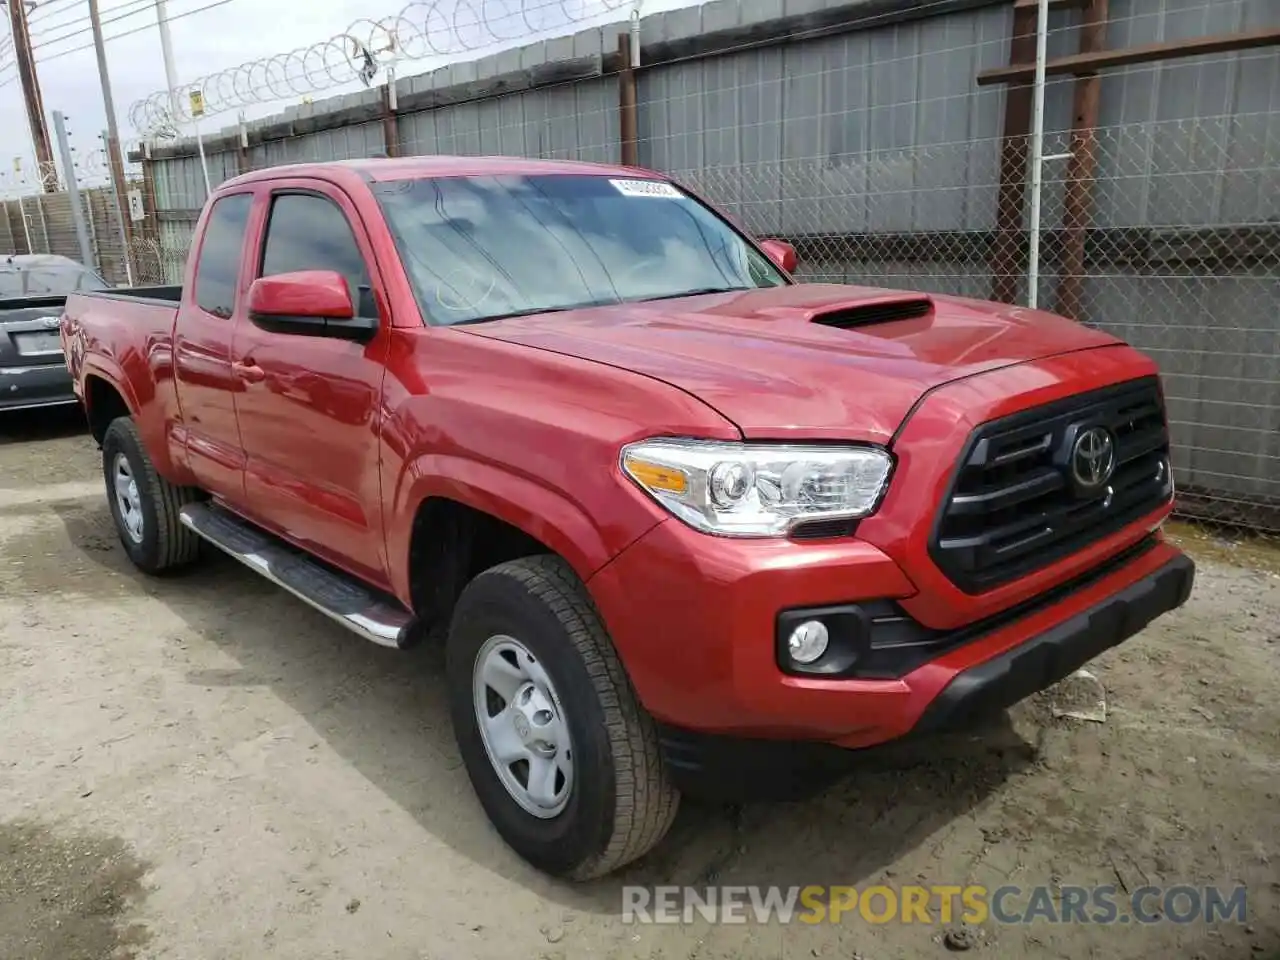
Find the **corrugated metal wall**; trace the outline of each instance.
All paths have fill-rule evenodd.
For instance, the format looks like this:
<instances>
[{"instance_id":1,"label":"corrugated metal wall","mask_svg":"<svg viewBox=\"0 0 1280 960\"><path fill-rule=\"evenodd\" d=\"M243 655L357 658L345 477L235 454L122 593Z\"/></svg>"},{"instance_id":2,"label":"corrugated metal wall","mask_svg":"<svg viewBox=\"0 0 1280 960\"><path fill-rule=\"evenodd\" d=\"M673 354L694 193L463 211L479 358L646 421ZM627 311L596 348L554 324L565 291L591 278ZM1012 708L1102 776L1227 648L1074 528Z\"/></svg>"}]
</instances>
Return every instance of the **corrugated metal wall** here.
<instances>
[{"instance_id":1,"label":"corrugated metal wall","mask_svg":"<svg viewBox=\"0 0 1280 960\"><path fill-rule=\"evenodd\" d=\"M904 287L985 297L991 293L1004 89L976 85L978 72L1008 63L1012 4L993 5L813 39L800 39L643 69L638 76L639 162L676 175L757 233L807 238L802 274L808 278ZM1163 367L1177 443L1177 479L1227 501L1242 497L1280 500L1280 51L1273 48L1122 68L1103 73L1096 179L1081 320L1115 332L1156 357ZM620 158L617 80L598 77L398 115L396 132L404 154L499 154L609 161ZM1280 24L1278 0L1111 0L1106 42L1112 49ZM619 25L400 80L401 93L443 88L569 57L601 58L613 49ZM794 12L842 6L825 0L722 0L643 19L641 47ZM253 146L249 166L367 156L384 150L382 124L370 123ZM198 159L186 157L153 164L165 242L184 249L205 193ZM1054 77L1046 97L1047 155L1067 152L1074 80ZM1066 163L1046 162L1043 223L1050 232L1063 226ZM1213 228L1253 247L1249 258L1196 254L1191 228ZM1078 10L1051 15L1050 58L1076 52ZM1058 264L1046 255L1039 290L1042 303L1054 305ZM209 154L211 180L218 183L237 169L232 153ZM299 108L298 117L351 105L349 98Z\"/></svg>"},{"instance_id":2,"label":"corrugated metal wall","mask_svg":"<svg viewBox=\"0 0 1280 960\"><path fill-rule=\"evenodd\" d=\"M545 88L489 100L448 106L399 117L399 137L407 152L416 155L507 155L606 162L619 162L617 84L613 79L599 78L562 86Z\"/></svg>"}]
</instances>

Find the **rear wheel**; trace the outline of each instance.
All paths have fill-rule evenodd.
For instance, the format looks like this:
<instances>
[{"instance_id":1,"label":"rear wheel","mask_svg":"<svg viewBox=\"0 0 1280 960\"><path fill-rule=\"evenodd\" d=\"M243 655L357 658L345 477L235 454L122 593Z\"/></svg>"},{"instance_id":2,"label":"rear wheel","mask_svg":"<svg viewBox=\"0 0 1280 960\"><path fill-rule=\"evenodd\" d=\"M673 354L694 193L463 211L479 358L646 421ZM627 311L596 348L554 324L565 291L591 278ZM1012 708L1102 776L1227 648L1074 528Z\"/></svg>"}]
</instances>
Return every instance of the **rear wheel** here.
<instances>
[{"instance_id":1,"label":"rear wheel","mask_svg":"<svg viewBox=\"0 0 1280 960\"><path fill-rule=\"evenodd\" d=\"M173 485L159 475L147 454L131 418L121 417L112 421L105 433L102 445L103 468L109 504L121 543L133 564L145 572L156 574L188 564L196 559L199 553L199 537L180 522L179 512L184 505L200 499L202 493L196 488Z\"/></svg>"},{"instance_id":2,"label":"rear wheel","mask_svg":"<svg viewBox=\"0 0 1280 960\"><path fill-rule=\"evenodd\" d=\"M459 747L477 795L502 838L524 858L547 873L582 880L601 876L644 854L664 837L676 812L679 798L663 771L654 724L640 706L586 589L560 558L539 555L503 563L481 574L462 592L452 620L447 653L452 716Z\"/></svg>"}]
</instances>

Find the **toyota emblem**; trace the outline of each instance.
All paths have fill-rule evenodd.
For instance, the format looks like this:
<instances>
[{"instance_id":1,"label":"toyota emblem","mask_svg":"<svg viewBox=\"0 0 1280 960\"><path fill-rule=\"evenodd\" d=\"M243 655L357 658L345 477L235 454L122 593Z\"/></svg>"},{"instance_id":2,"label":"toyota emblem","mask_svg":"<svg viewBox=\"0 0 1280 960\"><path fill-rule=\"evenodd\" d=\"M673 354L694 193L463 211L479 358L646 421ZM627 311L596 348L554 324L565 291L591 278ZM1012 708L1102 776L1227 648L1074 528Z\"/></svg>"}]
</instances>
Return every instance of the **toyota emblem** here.
<instances>
[{"instance_id":1,"label":"toyota emblem","mask_svg":"<svg viewBox=\"0 0 1280 960\"><path fill-rule=\"evenodd\" d=\"M45 316L37 319L46 329L54 329L60 327L61 318L58 316Z\"/></svg>"},{"instance_id":2,"label":"toyota emblem","mask_svg":"<svg viewBox=\"0 0 1280 960\"><path fill-rule=\"evenodd\" d=\"M1070 466L1073 478L1081 489L1090 491L1105 485L1110 479L1115 469L1115 454L1113 437L1104 427L1092 427L1079 433L1072 448Z\"/></svg>"}]
</instances>

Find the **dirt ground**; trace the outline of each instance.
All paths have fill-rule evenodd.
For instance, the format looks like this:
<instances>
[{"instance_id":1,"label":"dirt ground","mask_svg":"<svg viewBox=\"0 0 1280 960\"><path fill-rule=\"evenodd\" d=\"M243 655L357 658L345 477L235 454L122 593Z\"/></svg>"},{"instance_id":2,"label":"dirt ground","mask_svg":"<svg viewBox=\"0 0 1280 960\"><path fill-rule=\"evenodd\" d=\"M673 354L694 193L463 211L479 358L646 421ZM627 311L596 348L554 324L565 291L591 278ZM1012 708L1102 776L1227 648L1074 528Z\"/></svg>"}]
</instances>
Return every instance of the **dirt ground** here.
<instances>
[{"instance_id":1,"label":"dirt ground","mask_svg":"<svg viewBox=\"0 0 1280 960\"><path fill-rule=\"evenodd\" d=\"M669 839L623 875L581 887L554 882L525 867L496 837L475 801L452 742L437 651L426 647L402 654L363 643L230 560L213 560L186 576L152 581L131 570L110 526L96 448L72 417L0 424L0 959L5 960L119 960L123 958L351 958L355 960L637 958L653 960L833 957L892 960L943 956L948 948L941 925L871 925L854 916L837 925L631 926L620 920L621 884L988 884L1247 885L1246 924L981 926L971 956L1042 958L1280 958L1280 577L1274 555L1188 537L1202 564L1191 603L1095 663L1108 692L1110 714L1104 725L1051 719L1041 702L1018 707L1008 726L895 761L878 760L812 801L727 808L686 804Z\"/></svg>"}]
</instances>

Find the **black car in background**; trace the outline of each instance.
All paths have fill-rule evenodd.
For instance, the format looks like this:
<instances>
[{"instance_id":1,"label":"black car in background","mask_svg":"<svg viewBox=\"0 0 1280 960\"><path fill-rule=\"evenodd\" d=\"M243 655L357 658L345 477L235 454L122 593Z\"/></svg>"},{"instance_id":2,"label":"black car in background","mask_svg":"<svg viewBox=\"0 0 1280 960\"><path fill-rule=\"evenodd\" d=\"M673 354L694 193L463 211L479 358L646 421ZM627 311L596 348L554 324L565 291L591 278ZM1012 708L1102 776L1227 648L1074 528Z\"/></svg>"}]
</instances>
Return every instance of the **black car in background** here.
<instances>
[{"instance_id":1,"label":"black car in background","mask_svg":"<svg viewBox=\"0 0 1280 960\"><path fill-rule=\"evenodd\" d=\"M74 291L108 289L109 283L76 261L61 256L33 254L29 255L0 255L0 414L15 410L76 403L71 378L66 368L59 333L59 323L67 295Z\"/></svg>"}]
</instances>

